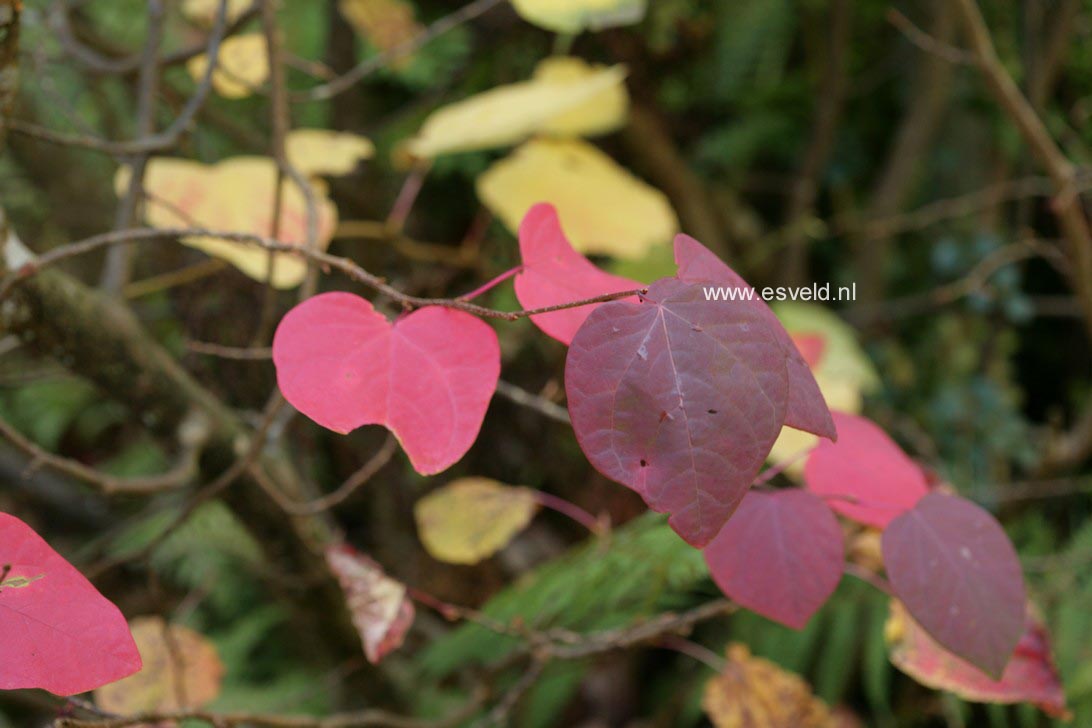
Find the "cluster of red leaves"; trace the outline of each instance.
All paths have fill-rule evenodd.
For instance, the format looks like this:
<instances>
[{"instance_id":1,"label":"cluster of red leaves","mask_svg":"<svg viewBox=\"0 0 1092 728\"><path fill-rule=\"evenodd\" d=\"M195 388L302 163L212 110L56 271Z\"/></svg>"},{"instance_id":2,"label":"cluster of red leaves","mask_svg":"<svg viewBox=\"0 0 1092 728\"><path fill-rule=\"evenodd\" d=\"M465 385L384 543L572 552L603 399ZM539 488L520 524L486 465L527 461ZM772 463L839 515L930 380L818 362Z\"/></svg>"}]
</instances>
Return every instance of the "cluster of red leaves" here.
<instances>
[{"instance_id":1,"label":"cluster of red leaves","mask_svg":"<svg viewBox=\"0 0 1092 728\"><path fill-rule=\"evenodd\" d=\"M998 523L986 512L963 498L932 491L919 467L877 426L861 417L829 411L809 368L823 358L824 340L814 336L791 338L768 307L736 273L698 242L683 235L675 240L676 275L653 282L637 297L532 316L543 332L568 345L566 390L574 431L589 461L603 474L639 493L651 509L670 514L669 524L683 539L703 550L713 578L726 595L762 615L800 629L831 595L841 578L846 557L838 515L882 530L882 555L891 590L926 636L916 640L918 662L943 662L946 671L987 696L1004 674L1045 669L1026 655L1010 660L1025 631L1025 586L1015 551ZM458 461L475 442L499 376L500 352L494 330L471 314L433 305L389 321L364 299L344 292L311 297L286 315L275 334L273 350L280 390L296 408L324 427L344 434L365 424L383 424L397 436L416 471L437 474ZM19 520L0 514L3 577L0 581L0 639L0 688L41 687L63 695L82 692L133 673L141 663L123 617L80 575ZM551 206L538 205L527 214L520 231L521 267L514 282L517 298L529 310L641 287L639 283L604 273L571 247ZM398 646L414 617L404 586L386 576L377 564L343 545L328 551L328 564L341 582L369 659L374 662ZM750 488L784 425L825 437L805 464L805 489L759 490ZM706 298L709 285L744 292L731 303Z\"/></svg>"}]
</instances>

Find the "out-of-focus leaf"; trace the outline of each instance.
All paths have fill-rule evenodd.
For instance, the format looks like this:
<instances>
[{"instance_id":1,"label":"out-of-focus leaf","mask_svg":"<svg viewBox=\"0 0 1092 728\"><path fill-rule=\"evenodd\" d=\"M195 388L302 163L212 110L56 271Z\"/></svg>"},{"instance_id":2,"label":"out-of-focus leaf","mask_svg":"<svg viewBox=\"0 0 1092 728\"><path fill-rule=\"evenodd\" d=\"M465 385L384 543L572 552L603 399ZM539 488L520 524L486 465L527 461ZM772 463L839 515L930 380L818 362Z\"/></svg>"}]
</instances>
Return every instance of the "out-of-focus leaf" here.
<instances>
[{"instance_id":1,"label":"out-of-focus leaf","mask_svg":"<svg viewBox=\"0 0 1092 728\"><path fill-rule=\"evenodd\" d=\"M341 585L355 626L360 636L365 654L369 662L376 664L387 654L400 646L414 620L415 610L403 584L389 577L376 562L345 544L328 547L325 554L327 563Z\"/></svg>"},{"instance_id":2,"label":"out-of-focus leaf","mask_svg":"<svg viewBox=\"0 0 1092 728\"><path fill-rule=\"evenodd\" d=\"M537 133L596 134L611 130L624 122L627 104L623 80L626 72L623 67L589 66L579 59L554 59L544 62L531 80L497 87L442 108L430 115L416 136L405 143L404 150L413 157L430 158L447 153L485 149L516 144Z\"/></svg>"},{"instance_id":3,"label":"out-of-focus leaf","mask_svg":"<svg viewBox=\"0 0 1092 728\"><path fill-rule=\"evenodd\" d=\"M495 163L477 181L478 196L514 233L531 207L540 202L549 202L556 207L563 226L575 249L581 252L605 254L623 258L641 258L653 247L667 243L678 230L678 219L666 197L627 171L598 149L584 141L538 139L524 144L508 157Z\"/></svg>"},{"instance_id":4,"label":"out-of-focus leaf","mask_svg":"<svg viewBox=\"0 0 1092 728\"><path fill-rule=\"evenodd\" d=\"M264 36L259 33L247 33L230 37L221 44L217 58L217 66L213 72L212 83L214 89L220 96L233 99L243 98L250 95L265 82L269 75L268 54ZM189 60L186 65L188 72L195 81L201 81L209 64L206 55L202 54Z\"/></svg>"},{"instance_id":5,"label":"out-of-focus leaf","mask_svg":"<svg viewBox=\"0 0 1092 728\"><path fill-rule=\"evenodd\" d=\"M374 155L375 149L371 141L359 135L322 129L296 129L288 134L285 141L286 154L289 161L300 173L307 175L324 175L339 176L348 174L353 170L359 161L369 159Z\"/></svg>"},{"instance_id":6,"label":"out-of-focus leaf","mask_svg":"<svg viewBox=\"0 0 1092 728\"><path fill-rule=\"evenodd\" d=\"M543 28L561 33L574 34L586 30L595 30L640 22L646 12L647 0L512 0L513 7L527 21Z\"/></svg>"},{"instance_id":7,"label":"out-of-focus leaf","mask_svg":"<svg viewBox=\"0 0 1092 728\"><path fill-rule=\"evenodd\" d=\"M919 682L932 688L949 691L968 701L1002 703L1030 702L1051 716L1064 719L1069 717L1064 690L1054 664L1048 632L1029 604L1027 609L1025 630L1007 667L999 680L993 679L978 669L939 646L910 616L899 601L891 600L889 617L884 630L892 663Z\"/></svg>"},{"instance_id":8,"label":"out-of-focus leaf","mask_svg":"<svg viewBox=\"0 0 1092 728\"><path fill-rule=\"evenodd\" d=\"M149 196L145 209L146 223L158 228L201 227L219 231L240 232L268 236L273 232L274 193L278 175L275 160L264 157L236 157L211 165L175 158L157 158L150 161L145 171L144 188ZM183 237L183 243L225 260L255 280L264 282L269 279L270 253L255 246L204 236ZM307 237L307 206L305 196L292 180L285 179L281 189L281 218L277 233L278 240L303 246ZM271 286L284 289L298 286L306 275L307 263L303 258L289 253L274 253ZM318 249L325 250L336 226L337 212L322 184L313 181L310 187L316 201ZM120 168L115 183L118 194L124 194L129 178L129 168Z\"/></svg>"},{"instance_id":9,"label":"out-of-focus leaf","mask_svg":"<svg viewBox=\"0 0 1092 728\"><path fill-rule=\"evenodd\" d=\"M403 0L339 0L338 9L355 31L379 51L387 51L405 44L425 30L416 20L413 5ZM392 64L395 68L406 65L413 57L408 54L395 59Z\"/></svg>"},{"instance_id":10,"label":"out-of-focus leaf","mask_svg":"<svg viewBox=\"0 0 1092 728\"><path fill-rule=\"evenodd\" d=\"M818 304L795 302L775 302L771 307L804 355L809 364L826 402L832 411L856 414L861 410L863 395L873 392L879 387L879 379L874 367L857 341L855 332L831 310ZM769 458L770 463L782 463L818 444L818 438L813 435L790 428L784 428L772 449ZM797 480L803 476L804 460L799 458L785 468L785 473ZM822 341L821 351L812 361L804 350L814 346L815 341Z\"/></svg>"},{"instance_id":11,"label":"out-of-focus leaf","mask_svg":"<svg viewBox=\"0 0 1092 728\"><path fill-rule=\"evenodd\" d=\"M183 15L191 21L206 26L213 26L221 2L218 0L183 0L181 8ZM226 9L226 18L229 23L241 16L252 4L252 0L227 0Z\"/></svg>"},{"instance_id":12,"label":"out-of-focus leaf","mask_svg":"<svg viewBox=\"0 0 1092 728\"><path fill-rule=\"evenodd\" d=\"M143 617L132 620L130 626L144 664L139 672L118 682L99 688L94 695L96 705L106 711L119 714L133 714L151 712L165 712L205 706L219 695L224 674L224 667L214 645L202 635L182 625L168 624L160 617Z\"/></svg>"},{"instance_id":13,"label":"out-of-focus leaf","mask_svg":"<svg viewBox=\"0 0 1092 728\"><path fill-rule=\"evenodd\" d=\"M768 660L752 656L746 646L733 642L727 648L727 664L721 674L711 679L706 685L702 703L708 717L716 728L750 728L758 726L765 728L834 728L835 722L828 707L814 696L806 682L797 675L787 672Z\"/></svg>"},{"instance_id":14,"label":"out-of-focus leaf","mask_svg":"<svg viewBox=\"0 0 1092 728\"><path fill-rule=\"evenodd\" d=\"M882 539L884 564L894 592L917 622L942 646L971 663L995 679L1000 679L1025 628L1026 594L1020 563L1014 548L1000 525L988 512L966 499L934 492L921 499L915 507L897 518L886 527Z\"/></svg>"},{"instance_id":15,"label":"out-of-focus leaf","mask_svg":"<svg viewBox=\"0 0 1092 728\"><path fill-rule=\"evenodd\" d=\"M529 524L537 509L537 500L528 488L508 486L488 478L472 477L454 481L434 491L418 501L415 507L415 516L420 537L425 547L434 558L450 563L473 564L487 558L504 547Z\"/></svg>"}]
</instances>

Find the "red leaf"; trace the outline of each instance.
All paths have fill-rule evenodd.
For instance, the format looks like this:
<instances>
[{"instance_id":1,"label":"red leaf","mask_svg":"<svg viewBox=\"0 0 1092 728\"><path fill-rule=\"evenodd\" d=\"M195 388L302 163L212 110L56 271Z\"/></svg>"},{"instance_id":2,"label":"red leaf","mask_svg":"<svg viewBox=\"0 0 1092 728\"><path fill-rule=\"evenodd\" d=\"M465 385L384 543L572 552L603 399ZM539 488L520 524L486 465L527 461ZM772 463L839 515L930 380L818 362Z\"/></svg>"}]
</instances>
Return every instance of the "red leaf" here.
<instances>
[{"instance_id":1,"label":"red leaf","mask_svg":"<svg viewBox=\"0 0 1092 728\"><path fill-rule=\"evenodd\" d=\"M421 474L438 473L458 461L475 441L499 375L500 359L497 335L487 324L464 312L438 307L425 307L400 318L392 325L364 299L348 293L327 293L308 299L291 310L280 323L273 341L273 356L281 392L292 405L319 424L342 434L366 424L384 424L398 437L414 468Z\"/></svg>"},{"instance_id":2,"label":"red leaf","mask_svg":"<svg viewBox=\"0 0 1092 728\"><path fill-rule=\"evenodd\" d=\"M929 490L921 469L874 423L860 416L837 412L833 415L839 437L837 443L821 442L809 456L804 469L805 483L809 490L821 496L832 496L828 502L835 511L861 523L882 528L915 505ZM838 497L853 498L853 502Z\"/></svg>"},{"instance_id":3,"label":"red leaf","mask_svg":"<svg viewBox=\"0 0 1092 728\"><path fill-rule=\"evenodd\" d=\"M688 543L700 547L710 542L738 505L763 463L784 422L788 386L784 352L763 316L752 307L709 304L700 288L669 277L652 284L643 302L617 301L596 307L572 341L566 364L566 391L574 430L585 455L600 472L640 493L651 509L672 514L669 523Z\"/></svg>"},{"instance_id":4,"label":"red leaf","mask_svg":"<svg viewBox=\"0 0 1092 728\"><path fill-rule=\"evenodd\" d=\"M522 221L519 233L522 269L515 279L515 292L520 304L526 309L534 309L572 302L610 293L643 288L641 283L603 272L581 254L574 250L565 235L554 207L548 204L537 204L528 211ZM567 345L571 343L574 335L597 304L584 306L533 316L532 320L543 332Z\"/></svg>"},{"instance_id":5,"label":"red leaf","mask_svg":"<svg viewBox=\"0 0 1092 728\"><path fill-rule=\"evenodd\" d=\"M0 512L0 690L40 688L58 695L80 694L131 675L141 669L141 659L125 619L117 607L107 600L71 565L59 555L27 525L15 517Z\"/></svg>"},{"instance_id":6,"label":"red leaf","mask_svg":"<svg viewBox=\"0 0 1092 728\"><path fill-rule=\"evenodd\" d=\"M729 522L705 549L704 556L713 578L725 595L742 605L768 618L796 629L802 629L813 614L825 603L839 583L844 567L844 549L841 529L833 513L820 499L802 490L790 489L770 492L750 490Z\"/></svg>"},{"instance_id":7,"label":"red leaf","mask_svg":"<svg viewBox=\"0 0 1092 728\"><path fill-rule=\"evenodd\" d=\"M722 308L749 307L763 317L787 359L788 375L788 398L785 425L834 440L837 436L830 412L808 365L786 330L781 325L776 316L756 293L751 300L710 302L710 306L718 306ZM688 283L712 285L747 290L752 289L741 277L698 241L686 235L678 235L674 240L678 279Z\"/></svg>"},{"instance_id":8,"label":"red leaf","mask_svg":"<svg viewBox=\"0 0 1092 728\"><path fill-rule=\"evenodd\" d=\"M1024 631L1000 680L994 680L978 669L940 647L905 611L897 601L892 600L891 614L886 631L890 643L891 662L920 683L933 688L952 692L964 699L978 702L1005 703L1031 702L1052 717L1067 720L1071 717L1066 704L1066 696L1054 663L1048 633L1029 604L1027 610Z\"/></svg>"},{"instance_id":9,"label":"red leaf","mask_svg":"<svg viewBox=\"0 0 1092 728\"><path fill-rule=\"evenodd\" d=\"M345 595L354 625L361 638L367 660L376 665L387 654L400 646L415 617L413 602L407 598L405 586L387 575L376 562L347 545L337 545L328 548L325 555L328 565L337 578Z\"/></svg>"},{"instance_id":10,"label":"red leaf","mask_svg":"<svg viewBox=\"0 0 1092 728\"><path fill-rule=\"evenodd\" d=\"M915 507L890 523L882 535L882 548L885 567L895 593L918 623L944 647L978 667L994 678L1000 677L1024 629L1025 589L1020 564L1013 546L996 520L982 508L960 497L931 493L921 499Z\"/></svg>"}]
</instances>

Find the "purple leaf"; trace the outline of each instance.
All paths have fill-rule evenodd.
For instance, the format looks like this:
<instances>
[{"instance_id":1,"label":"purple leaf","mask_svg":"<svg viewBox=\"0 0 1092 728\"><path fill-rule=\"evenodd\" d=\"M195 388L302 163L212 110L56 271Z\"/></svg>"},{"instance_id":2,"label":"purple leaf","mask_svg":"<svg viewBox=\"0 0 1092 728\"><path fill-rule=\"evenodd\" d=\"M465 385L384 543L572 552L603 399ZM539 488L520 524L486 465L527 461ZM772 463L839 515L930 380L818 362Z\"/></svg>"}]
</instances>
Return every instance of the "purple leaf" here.
<instances>
[{"instance_id":1,"label":"purple leaf","mask_svg":"<svg viewBox=\"0 0 1092 728\"><path fill-rule=\"evenodd\" d=\"M844 548L841 528L829 507L814 495L797 489L770 492L752 491L747 494L735 514L704 551L705 559L714 580L726 596L761 615L795 629L802 629L813 614L826 602L840 581L844 566Z\"/></svg>"},{"instance_id":2,"label":"purple leaf","mask_svg":"<svg viewBox=\"0 0 1092 728\"><path fill-rule=\"evenodd\" d=\"M711 306L730 308L748 306L764 318L787 360L788 382L788 395L785 425L833 440L837 439L835 427L829 410L808 365L787 332L781 325L774 313L756 293L751 301L710 302ZM678 235L674 241L678 278L684 282L737 288L743 290L752 288L740 276L698 241L686 235Z\"/></svg>"},{"instance_id":3,"label":"purple leaf","mask_svg":"<svg viewBox=\"0 0 1092 728\"><path fill-rule=\"evenodd\" d=\"M915 507L892 521L883 533L882 550L886 570L896 596L903 602L914 619L942 646L978 667L995 679L999 680L1024 630L1025 590L1020 564L1013 546L996 520L982 508L960 497L931 493L919 500Z\"/></svg>"},{"instance_id":4,"label":"purple leaf","mask_svg":"<svg viewBox=\"0 0 1092 728\"><path fill-rule=\"evenodd\" d=\"M700 547L710 542L742 500L784 423L788 386L785 353L766 318L753 306L735 306L707 302L700 287L671 278L654 282L641 303L618 301L601 305L592 312L572 341L566 364L566 390L575 433L585 454L598 471L638 492L654 511L672 513L669 523L690 544Z\"/></svg>"}]
</instances>

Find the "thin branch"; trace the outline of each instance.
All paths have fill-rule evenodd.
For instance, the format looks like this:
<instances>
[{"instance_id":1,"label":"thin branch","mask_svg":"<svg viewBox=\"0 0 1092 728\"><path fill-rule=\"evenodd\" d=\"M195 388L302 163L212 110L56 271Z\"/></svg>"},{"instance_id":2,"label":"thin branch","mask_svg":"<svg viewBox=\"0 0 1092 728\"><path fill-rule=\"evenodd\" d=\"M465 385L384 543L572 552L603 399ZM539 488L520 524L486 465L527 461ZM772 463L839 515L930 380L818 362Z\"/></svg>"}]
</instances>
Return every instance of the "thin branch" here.
<instances>
[{"instance_id":1,"label":"thin branch","mask_svg":"<svg viewBox=\"0 0 1092 728\"><path fill-rule=\"evenodd\" d=\"M912 43L920 49L937 57L949 63L958 64L975 64L975 58L973 54L967 51L956 47L928 33L917 26L898 10L891 8L886 15L887 21L896 28Z\"/></svg>"},{"instance_id":2,"label":"thin branch","mask_svg":"<svg viewBox=\"0 0 1092 728\"><path fill-rule=\"evenodd\" d=\"M363 61L349 71L326 83L292 95L293 102L327 100L341 94L368 76L388 66L392 62L413 53L436 38L465 23L474 19L500 4L504 0L475 0L460 9L433 22L424 31L402 43Z\"/></svg>"},{"instance_id":3,"label":"thin branch","mask_svg":"<svg viewBox=\"0 0 1092 728\"><path fill-rule=\"evenodd\" d=\"M102 234L56 248L34 258L11 272L0 283L0 302L6 298L14 286L61 261L107 247L127 242L170 241L189 236L213 237L232 242L251 245L267 250L294 254L315 262L326 268L340 271L352 280L390 298L408 309L430 306L440 306L459 310L485 318L513 321L535 315L627 298L648 293L646 288L614 292L560 304L516 311L502 311L481 306L457 299L443 298L432 299L408 295L390 285L382 278L363 269L352 260L258 235L228 231L218 231L201 228L139 228Z\"/></svg>"},{"instance_id":4,"label":"thin branch","mask_svg":"<svg viewBox=\"0 0 1092 728\"><path fill-rule=\"evenodd\" d=\"M504 380L498 380L496 393L515 403L534 410L552 420L565 424L571 424L571 420L566 408L555 403L541 396L532 393Z\"/></svg>"}]
</instances>

